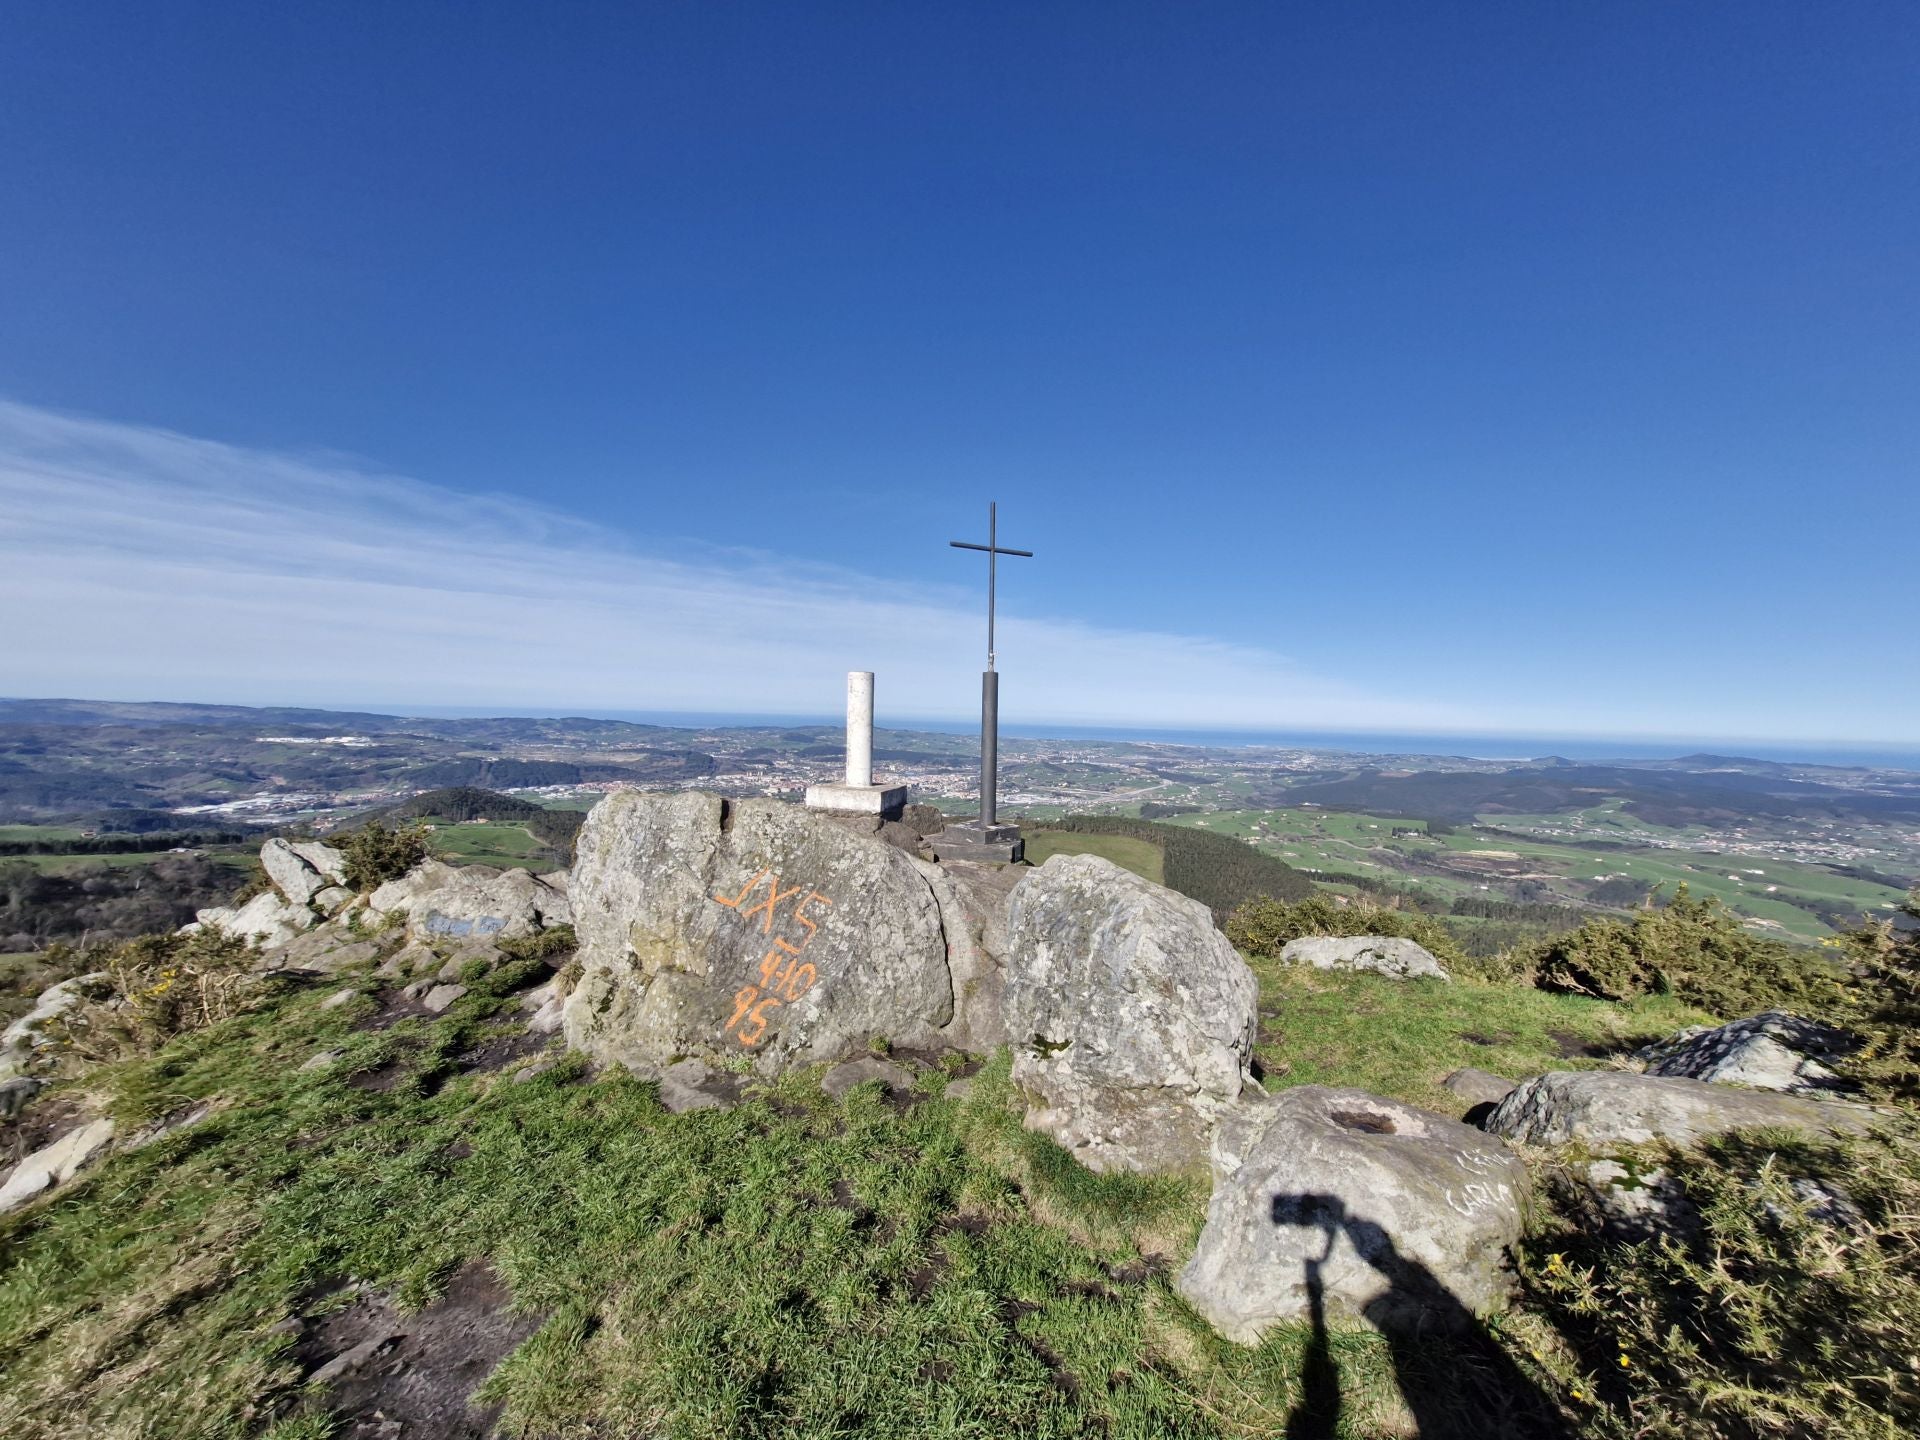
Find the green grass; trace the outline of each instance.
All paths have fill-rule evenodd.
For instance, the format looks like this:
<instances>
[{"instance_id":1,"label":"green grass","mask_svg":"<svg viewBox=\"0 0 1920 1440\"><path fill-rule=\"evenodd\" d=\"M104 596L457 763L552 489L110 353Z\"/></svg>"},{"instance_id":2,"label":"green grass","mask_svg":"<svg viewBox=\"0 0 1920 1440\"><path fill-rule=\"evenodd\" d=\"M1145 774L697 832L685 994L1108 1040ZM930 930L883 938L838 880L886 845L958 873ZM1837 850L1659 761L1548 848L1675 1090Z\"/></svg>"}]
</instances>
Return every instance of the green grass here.
<instances>
[{"instance_id":1,"label":"green grass","mask_svg":"<svg viewBox=\"0 0 1920 1440\"><path fill-rule=\"evenodd\" d=\"M1262 1019L1256 1052L1270 1090L1297 1084L1353 1086L1457 1115L1463 1107L1439 1082L1454 1069L1471 1066L1518 1079L1550 1069L1600 1068L1606 1058L1563 1051L1588 1045L1614 1051L1631 1050L1689 1024L1714 1023L1714 1018L1660 995L1620 1004L1471 979L1395 981L1365 973L1328 972L1255 958L1250 961L1261 981Z\"/></svg>"},{"instance_id":2,"label":"green grass","mask_svg":"<svg viewBox=\"0 0 1920 1440\"><path fill-rule=\"evenodd\" d=\"M552 852L522 826L497 823L453 823L438 821L432 837L434 853L440 858L455 865L481 864L502 868L549 868Z\"/></svg>"},{"instance_id":3,"label":"green grass","mask_svg":"<svg viewBox=\"0 0 1920 1440\"><path fill-rule=\"evenodd\" d=\"M97 865L119 868L146 865L168 858L167 851L145 851L139 852L61 855L28 855L0 857L0 860L21 861L44 873L65 873ZM241 871L249 869L257 856L258 846L227 850L208 847L198 847L212 862Z\"/></svg>"},{"instance_id":4,"label":"green grass","mask_svg":"<svg viewBox=\"0 0 1920 1440\"><path fill-rule=\"evenodd\" d=\"M11 1437L253 1436L276 1416L275 1440L326 1433L324 1396L303 1392L283 1318L311 1311L319 1285L353 1276L419 1305L467 1260L487 1258L540 1328L494 1375L485 1393L506 1403L506 1435L817 1436L1247 1436L1279 1434L1297 1400L1307 1331L1285 1326L1252 1350L1223 1343L1172 1294L1169 1271L1187 1255L1203 1214L1204 1180L1094 1175L1021 1125L1004 1053L979 1074L965 1102L930 1098L903 1114L868 1086L838 1106L801 1073L731 1110L667 1115L651 1087L616 1070L592 1079L576 1059L528 1082L456 1070L453 1058L495 1031L491 999L474 994L441 1019L360 1031L370 1003L320 1011L337 978L88 1078L127 1126L210 1098L218 1113L141 1151L119 1154L56 1199L0 1221L0 1428ZM1331 1337L1346 1400L1340 1436L1405 1433L1409 1422L1384 1340L1339 1330ZM1456 1367L1439 1339L1405 1384L1443 1384ZM403 1081L385 1092L356 1087L353 1076L397 1069ZM298 1065L321 1047L345 1051L332 1069L302 1073Z\"/></svg>"},{"instance_id":5,"label":"green grass","mask_svg":"<svg viewBox=\"0 0 1920 1440\"><path fill-rule=\"evenodd\" d=\"M1100 856L1156 884L1163 883L1163 854L1151 841L1131 837L1042 830L1030 832L1025 839L1025 855L1031 864L1038 865L1055 854L1092 854Z\"/></svg>"}]
</instances>

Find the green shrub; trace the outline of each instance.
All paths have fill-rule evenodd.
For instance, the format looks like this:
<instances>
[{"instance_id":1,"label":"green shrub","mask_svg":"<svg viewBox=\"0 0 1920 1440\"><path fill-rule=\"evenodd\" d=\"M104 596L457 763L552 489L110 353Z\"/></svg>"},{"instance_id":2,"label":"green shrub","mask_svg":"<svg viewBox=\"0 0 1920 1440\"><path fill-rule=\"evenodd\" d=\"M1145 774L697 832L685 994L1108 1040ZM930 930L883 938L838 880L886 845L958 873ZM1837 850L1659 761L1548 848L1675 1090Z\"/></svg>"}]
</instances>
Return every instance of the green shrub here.
<instances>
[{"instance_id":1,"label":"green shrub","mask_svg":"<svg viewBox=\"0 0 1920 1440\"><path fill-rule=\"evenodd\" d=\"M259 953L246 942L213 928L186 935L175 933L144 936L107 949L89 950L82 959L87 970L106 975L80 1006L51 1023L50 1033L58 1037L62 1059L90 1063L151 1054L177 1035L212 1025L240 1013L264 990L264 982L252 969Z\"/></svg>"},{"instance_id":2,"label":"green shrub","mask_svg":"<svg viewBox=\"0 0 1920 1440\"><path fill-rule=\"evenodd\" d=\"M1318 894L1290 903L1264 897L1241 905L1233 911L1223 929L1234 946L1252 955L1275 958L1291 940L1309 936L1397 936L1416 941L1444 963L1463 964L1467 959L1458 943L1438 920L1417 912L1356 903L1342 904L1330 895Z\"/></svg>"},{"instance_id":3,"label":"green shrub","mask_svg":"<svg viewBox=\"0 0 1920 1440\"><path fill-rule=\"evenodd\" d=\"M1540 987L1616 1001L1652 993L1667 993L1718 1016L1736 1017L1779 1004L1809 1014L1841 1014L1850 1008L1842 971L1815 953L1753 934L1717 897L1694 898L1683 883L1667 906L1640 910L1629 923L1609 918L1595 919L1573 931L1540 942L1515 957L1517 971L1531 972Z\"/></svg>"},{"instance_id":4,"label":"green shrub","mask_svg":"<svg viewBox=\"0 0 1920 1440\"><path fill-rule=\"evenodd\" d=\"M1866 992L1861 1019L1854 1025L1866 1042L1848 1064L1848 1073L1880 1093L1907 1100L1920 1099L1920 931L1899 932L1888 922L1846 934L1839 942L1855 962ZM1909 916L1920 921L1920 888L1913 890L1902 910Z\"/></svg>"},{"instance_id":5,"label":"green shrub","mask_svg":"<svg viewBox=\"0 0 1920 1440\"><path fill-rule=\"evenodd\" d=\"M343 854L347 887L359 892L369 891L390 880L400 878L431 854L430 833L423 823L417 822L391 827L381 821L375 820L333 842Z\"/></svg>"},{"instance_id":6,"label":"green shrub","mask_svg":"<svg viewBox=\"0 0 1920 1440\"><path fill-rule=\"evenodd\" d=\"M499 942L497 947L503 956L512 960L548 960L555 956L569 953L577 948L577 939L574 927L562 923L519 938Z\"/></svg>"},{"instance_id":7,"label":"green shrub","mask_svg":"<svg viewBox=\"0 0 1920 1440\"><path fill-rule=\"evenodd\" d=\"M1607 1242L1584 1228L1554 1219L1528 1243L1521 1265L1531 1297L1575 1348L1590 1378L1578 1389L1594 1410L1591 1433L1671 1440L1814 1440L1818 1437L1892 1438L1920 1433L1920 1371L1912 1360L1920 1340L1920 1159L1907 1144L1879 1137L1838 1142L1756 1132L1718 1137L1694 1150L1666 1150L1659 1161L1701 1212L1698 1233L1629 1245ZM1842 1190L1859 1215L1836 1218L1830 1196Z\"/></svg>"}]
</instances>

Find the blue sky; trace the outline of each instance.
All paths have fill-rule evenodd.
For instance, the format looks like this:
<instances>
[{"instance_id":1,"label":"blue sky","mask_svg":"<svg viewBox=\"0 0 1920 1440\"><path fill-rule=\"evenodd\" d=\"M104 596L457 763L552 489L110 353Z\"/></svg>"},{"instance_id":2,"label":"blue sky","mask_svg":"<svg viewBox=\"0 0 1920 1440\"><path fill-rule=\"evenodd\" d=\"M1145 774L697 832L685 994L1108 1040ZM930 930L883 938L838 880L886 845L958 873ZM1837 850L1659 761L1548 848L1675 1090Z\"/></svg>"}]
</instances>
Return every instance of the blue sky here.
<instances>
[{"instance_id":1,"label":"blue sky","mask_svg":"<svg viewBox=\"0 0 1920 1440\"><path fill-rule=\"evenodd\" d=\"M1114 723L1920 740L1920 587L1910 524L1920 440L1920 9L1903 4L1191 6L37 5L10 9L0 88L0 604L33 617L0 691L267 701L832 712L844 668L875 667L895 718L965 715L978 682L972 563L944 543L974 536L997 497L1008 542L1041 552L1008 568L1002 657L1009 718Z\"/></svg>"}]
</instances>

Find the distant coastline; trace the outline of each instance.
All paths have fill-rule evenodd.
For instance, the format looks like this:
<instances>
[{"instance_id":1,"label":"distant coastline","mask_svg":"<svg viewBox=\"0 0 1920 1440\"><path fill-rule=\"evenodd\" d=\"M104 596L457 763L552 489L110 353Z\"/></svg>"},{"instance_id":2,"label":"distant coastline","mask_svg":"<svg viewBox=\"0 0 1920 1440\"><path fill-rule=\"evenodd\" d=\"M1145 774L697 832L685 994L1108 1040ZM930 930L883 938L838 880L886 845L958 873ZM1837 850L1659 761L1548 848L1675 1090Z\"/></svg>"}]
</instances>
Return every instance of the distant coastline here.
<instances>
[{"instance_id":1,"label":"distant coastline","mask_svg":"<svg viewBox=\"0 0 1920 1440\"><path fill-rule=\"evenodd\" d=\"M1899 743L1882 746L1820 741L1792 742L1684 737L1657 740L1558 736L1439 734L1306 730L1207 730L1025 723L1003 716L1001 732L1005 738L1125 741L1217 747L1263 747L1345 751L1357 753L1518 761L1554 756L1581 761L1674 759L1696 753L1789 763L1920 771L1920 747ZM712 712L671 712L634 710L366 706L380 713L452 718L577 716L683 728L840 725L839 715L747 715ZM963 734L976 730L978 719L903 719L889 723L882 717L881 728Z\"/></svg>"}]
</instances>

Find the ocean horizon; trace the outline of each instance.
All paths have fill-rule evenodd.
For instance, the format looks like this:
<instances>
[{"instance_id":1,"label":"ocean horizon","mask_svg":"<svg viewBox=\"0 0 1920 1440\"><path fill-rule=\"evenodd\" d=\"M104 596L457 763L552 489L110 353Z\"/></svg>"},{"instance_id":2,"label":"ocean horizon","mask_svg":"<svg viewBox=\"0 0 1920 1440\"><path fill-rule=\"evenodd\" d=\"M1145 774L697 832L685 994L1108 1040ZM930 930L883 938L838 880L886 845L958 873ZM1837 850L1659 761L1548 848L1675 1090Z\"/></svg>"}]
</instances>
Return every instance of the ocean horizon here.
<instances>
[{"instance_id":1,"label":"ocean horizon","mask_svg":"<svg viewBox=\"0 0 1920 1440\"><path fill-rule=\"evenodd\" d=\"M1318 730L1189 729L1148 726L1096 726L1003 720L1002 739L1125 741L1221 748L1313 749L1351 753L1518 761L1555 756L1576 761L1653 760L1705 754L1787 763L1920 771L1920 746L1897 742L1881 745L1841 741L1748 740L1723 737L1627 737L1508 734L1452 734ZM679 728L841 726L844 717L832 714L743 715L738 713L546 708L424 707L357 707L381 713L439 718L553 718L573 716ZM915 719L879 724L880 730L970 734L979 729L977 717L961 719Z\"/></svg>"}]
</instances>

